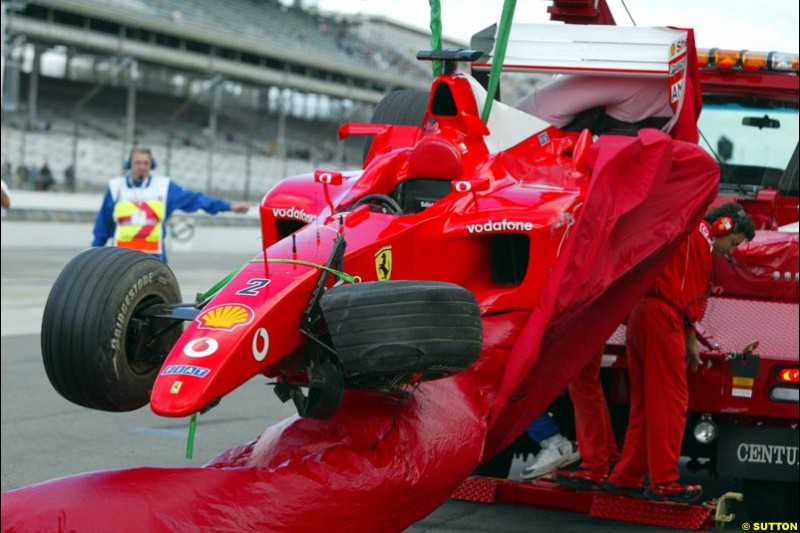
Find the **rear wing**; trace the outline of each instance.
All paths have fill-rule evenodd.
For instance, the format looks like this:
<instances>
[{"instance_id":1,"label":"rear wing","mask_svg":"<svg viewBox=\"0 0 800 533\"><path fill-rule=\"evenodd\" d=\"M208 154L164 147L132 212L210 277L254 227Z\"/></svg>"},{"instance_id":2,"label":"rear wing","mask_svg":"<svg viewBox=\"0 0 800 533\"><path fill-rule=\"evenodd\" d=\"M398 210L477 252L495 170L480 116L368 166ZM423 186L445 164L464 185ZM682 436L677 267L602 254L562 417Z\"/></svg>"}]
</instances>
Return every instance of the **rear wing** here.
<instances>
[{"instance_id":1,"label":"rear wing","mask_svg":"<svg viewBox=\"0 0 800 533\"><path fill-rule=\"evenodd\" d=\"M687 31L668 28L646 28L602 26L513 24L511 30L503 67L504 71L558 73L567 74L596 74L634 76L669 77L685 66L685 60L681 65L681 57L685 59ZM497 28L495 24L475 34L471 40L471 48L485 54L471 66L476 71L488 71L491 67L495 49Z\"/></svg>"},{"instance_id":2,"label":"rear wing","mask_svg":"<svg viewBox=\"0 0 800 533\"><path fill-rule=\"evenodd\" d=\"M503 71L579 75L597 75L664 79L664 90L669 92L669 99L675 117L664 129L669 130L680 113L684 99L687 59L687 31L673 28L628 27L585 25L558 25L512 24L503 65ZM483 52L482 56L472 63L472 74L483 84L492 66L496 51L497 25L495 24L475 34L471 40L471 49Z\"/></svg>"}]
</instances>

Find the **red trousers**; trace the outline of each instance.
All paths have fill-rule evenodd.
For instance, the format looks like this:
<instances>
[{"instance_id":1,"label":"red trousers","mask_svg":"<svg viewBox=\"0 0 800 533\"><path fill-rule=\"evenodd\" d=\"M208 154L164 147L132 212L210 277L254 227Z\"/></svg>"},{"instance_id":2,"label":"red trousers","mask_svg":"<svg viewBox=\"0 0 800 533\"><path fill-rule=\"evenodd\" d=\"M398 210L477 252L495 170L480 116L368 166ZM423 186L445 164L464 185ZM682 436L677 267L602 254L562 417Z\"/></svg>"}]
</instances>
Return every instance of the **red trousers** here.
<instances>
[{"instance_id":1,"label":"red trousers","mask_svg":"<svg viewBox=\"0 0 800 533\"><path fill-rule=\"evenodd\" d=\"M609 469L609 459L618 455L617 445L614 436L607 404L599 377L602 359L602 351L599 351L595 357L585 366L569 385L569 393L574 406L577 440L582 459L581 468L606 473Z\"/></svg>"},{"instance_id":2,"label":"red trousers","mask_svg":"<svg viewBox=\"0 0 800 533\"><path fill-rule=\"evenodd\" d=\"M678 463L685 426L688 403L688 391L685 361L685 334L682 317L668 304L656 298L645 298L633 310L628 320L626 344L631 392L630 418L620 462L615 467L610 479L612 483L623 486L634 486L642 482L645 474L649 472L651 484L675 482L679 477Z\"/></svg>"}]
</instances>

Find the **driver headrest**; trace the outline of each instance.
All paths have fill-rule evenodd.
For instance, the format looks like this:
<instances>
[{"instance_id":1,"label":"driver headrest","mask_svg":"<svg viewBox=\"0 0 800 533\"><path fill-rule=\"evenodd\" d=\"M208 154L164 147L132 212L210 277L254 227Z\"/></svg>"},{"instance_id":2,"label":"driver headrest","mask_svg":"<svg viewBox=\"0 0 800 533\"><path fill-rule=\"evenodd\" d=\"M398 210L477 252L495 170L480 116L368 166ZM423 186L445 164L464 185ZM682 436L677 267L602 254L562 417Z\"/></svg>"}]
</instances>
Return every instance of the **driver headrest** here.
<instances>
[{"instance_id":1,"label":"driver headrest","mask_svg":"<svg viewBox=\"0 0 800 533\"><path fill-rule=\"evenodd\" d=\"M456 146L450 141L437 137L423 137L415 146L411 153L409 163L409 175L413 178L435 178L453 180L458 179L462 176L463 168L461 154Z\"/></svg>"}]
</instances>

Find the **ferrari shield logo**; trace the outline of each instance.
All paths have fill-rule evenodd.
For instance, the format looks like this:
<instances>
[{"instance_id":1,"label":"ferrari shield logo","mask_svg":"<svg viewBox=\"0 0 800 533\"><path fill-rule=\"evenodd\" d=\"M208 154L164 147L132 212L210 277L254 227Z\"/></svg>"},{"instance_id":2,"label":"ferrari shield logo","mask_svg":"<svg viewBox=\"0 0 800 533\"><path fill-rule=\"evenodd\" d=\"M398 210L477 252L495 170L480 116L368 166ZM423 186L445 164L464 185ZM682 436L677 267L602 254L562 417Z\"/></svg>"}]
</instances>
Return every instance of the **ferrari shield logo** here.
<instances>
[{"instance_id":1,"label":"ferrari shield logo","mask_svg":"<svg viewBox=\"0 0 800 533\"><path fill-rule=\"evenodd\" d=\"M385 246L378 250L375 255L375 262L377 278L379 281L388 280L391 278L392 266L392 250L391 246Z\"/></svg>"},{"instance_id":2,"label":"ferrari shield logo","mask_svg":"<svg viewBox=\"0 0 800 533\"><path fill-rule=\"evenodd\" d=\"M170 390L171 395L172 394L177 394L180 392L182 385L182 381L176 380L173 384Z\"/></svg>"}]
</instances>

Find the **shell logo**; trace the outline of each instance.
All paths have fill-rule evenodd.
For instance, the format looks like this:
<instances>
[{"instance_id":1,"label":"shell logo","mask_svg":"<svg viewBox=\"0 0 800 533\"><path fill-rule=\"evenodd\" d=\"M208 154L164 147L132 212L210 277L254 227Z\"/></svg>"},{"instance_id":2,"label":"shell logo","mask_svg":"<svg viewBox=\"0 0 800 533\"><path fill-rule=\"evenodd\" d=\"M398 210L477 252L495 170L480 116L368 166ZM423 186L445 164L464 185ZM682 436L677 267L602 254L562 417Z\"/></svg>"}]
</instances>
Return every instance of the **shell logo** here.
<instances>
[{"instance_id":1,"label":"shell logo","mask_svg":"<svg viewBox=\"0 0 800 533\"><path fill-rule=\"evenodd\" d=\"M235 304L227 304L214 307L207 310L195 319L199 325L198 329L205 329L231 331L240 326L249 324L253 321L254 315L254 311L249 307L245 305Z\"/></svg>"}]
</instances>

